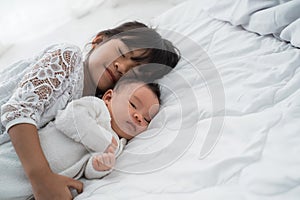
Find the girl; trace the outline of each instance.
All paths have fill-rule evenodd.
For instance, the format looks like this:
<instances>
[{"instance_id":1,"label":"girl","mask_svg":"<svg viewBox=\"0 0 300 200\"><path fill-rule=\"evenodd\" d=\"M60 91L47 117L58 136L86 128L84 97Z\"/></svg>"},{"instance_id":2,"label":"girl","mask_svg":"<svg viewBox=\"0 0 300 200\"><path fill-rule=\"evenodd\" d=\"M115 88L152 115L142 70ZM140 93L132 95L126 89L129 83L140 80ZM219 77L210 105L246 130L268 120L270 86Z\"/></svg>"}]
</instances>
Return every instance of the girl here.
<instances>
[{"instance_id":1,"label":"girl","mask_svg":"<svg viewBox=\"0 0 300 200\"><path fill-rule=\"evenodd\" d=\"M58 110L65 108L69 101L88 95L100 95L115 84L118 79L130 69L144 63L157 63L161 65L154 65L153 71L146 70L136 71L136 73L141 73L158 78L175 67L180 57L178 51L170 42L163 38L153 29L139 22L129 22L112 29L106 30L98 33L91 43L91 48L84 60L78 47L66 44L53 45L33 59L16 63L1 74L0 98L1 112L1 130L2 134L0 140L4 141L10 139L21 162L26 175L31 183L34 195L37 200L58 199L72 199L69 188L74 188L80 193L83 187L81 182L52 172L41 148L37 130L44 126L55 117Z\"/></svg>"}]
</instances>

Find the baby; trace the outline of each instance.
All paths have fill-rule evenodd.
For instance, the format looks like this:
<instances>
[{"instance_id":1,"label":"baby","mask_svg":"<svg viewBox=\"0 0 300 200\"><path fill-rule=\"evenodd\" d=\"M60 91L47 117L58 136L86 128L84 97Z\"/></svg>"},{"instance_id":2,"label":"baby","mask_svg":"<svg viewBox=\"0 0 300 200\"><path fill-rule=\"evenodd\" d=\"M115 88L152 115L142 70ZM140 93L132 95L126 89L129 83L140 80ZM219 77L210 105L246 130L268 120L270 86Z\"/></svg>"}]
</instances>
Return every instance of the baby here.
<instances>
[{"instance_id":1,"label":"baby","mask_svg":"<svg viewBox=\"0 0 300 200\"><path fill-rule=\"evenodd\" d=\"M70 102L66 108L58 113L55 119L43 128L39 130L39 135L42 148L53 172L78 179L83 176L89 179L102 177L111 171L115 163L115 159L122 151L127 140L132 138L146 130L150 122L159 111L160 97L160 91L158 85L154 83L146 83L133 79L126 78L119 81L113 90L109 90L103 95L102 100L98 98L90 96L81 98ZM0 187L0 193L1 199L25 199L32 194L31 186L24 172L21 164L15 152L11 142L7 142L2 145L0 140Z\"/></svg>"}]
</instances>

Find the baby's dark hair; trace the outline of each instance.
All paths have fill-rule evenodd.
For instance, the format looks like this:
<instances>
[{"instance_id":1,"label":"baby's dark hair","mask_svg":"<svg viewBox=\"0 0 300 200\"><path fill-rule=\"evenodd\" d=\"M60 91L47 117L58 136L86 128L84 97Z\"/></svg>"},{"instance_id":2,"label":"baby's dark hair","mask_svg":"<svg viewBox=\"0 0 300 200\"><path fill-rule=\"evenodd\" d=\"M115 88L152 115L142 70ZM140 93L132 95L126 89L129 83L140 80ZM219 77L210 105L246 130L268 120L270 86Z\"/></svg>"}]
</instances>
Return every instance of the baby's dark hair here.
<instances>
[{"instance_id":1,"label":"baby's dark hair","mask_svg":"<svg viewBox=\"0 0 300 200\"><path fill-rule=\"evenodd\" d=\"M123 42L128 46L130 50L141 49L145 49L145 52L141 55L137 57L132 57L132 60L142 63L155 63L166 66L163 71L160 70L161 77L166 74L170 72L177 64L180 59L180 52L169 40L162 38L160 34L153 28L151 28L140 22L134 21L125 23L124 23L112 29L108 29L100 32L96 35L92 42L92 48L90 52L94 49L96 45L102 42L105 42L111 39L119 39ZM153 74L154 73L158 70L154 70Z\"/></svg>"},{"instance_id":2,"label":"baby's dark hair","mask_svg":"<svg viewBox=\"0 0 300 200\"><path fill-rule=\"evenodd\" d=\"M138 79L132 78L127 78L129 77L124 78L122 77L116 84L113 89L113 90L117 92L121 90L123 87L127 87L125 86L132 83L140 83L144 85L148 88L154 93L157 98L159 102L160 105L161 103L161 95L160 88L159 84L155 83L148 83Z\"/></svg>"},{"instance_id":3,"label":"baby's dark hair","mask_svg":"<svg viewBox=\"0 0 300 200\"><path fill-rule=\"evenodd\" d=\"M145 83L146 86L157 96L159 103L160 105L161 103L161 96L160 87L158 83Z\"/></svg>"}]
</instances>

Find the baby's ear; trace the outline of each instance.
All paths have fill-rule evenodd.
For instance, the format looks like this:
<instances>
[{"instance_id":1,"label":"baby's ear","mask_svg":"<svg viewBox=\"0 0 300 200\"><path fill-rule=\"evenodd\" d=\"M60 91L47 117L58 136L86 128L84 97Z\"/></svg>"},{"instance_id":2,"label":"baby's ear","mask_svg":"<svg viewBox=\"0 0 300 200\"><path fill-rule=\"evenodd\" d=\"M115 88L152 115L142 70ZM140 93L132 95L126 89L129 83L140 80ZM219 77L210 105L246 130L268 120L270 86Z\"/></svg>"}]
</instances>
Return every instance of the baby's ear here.
<instances>
[{"instance_id":1,"label":"baby's ear","mask_svg":"<svg viewBox=\"0 0 300 200\"><path fill-rule=\"evenodd\" d=\"M111 100L113 95L113 91L114 90L110 89L106 91L102 97L102 100L107 104L108 102L109 104Z\"/></svg>"}]
</instances>

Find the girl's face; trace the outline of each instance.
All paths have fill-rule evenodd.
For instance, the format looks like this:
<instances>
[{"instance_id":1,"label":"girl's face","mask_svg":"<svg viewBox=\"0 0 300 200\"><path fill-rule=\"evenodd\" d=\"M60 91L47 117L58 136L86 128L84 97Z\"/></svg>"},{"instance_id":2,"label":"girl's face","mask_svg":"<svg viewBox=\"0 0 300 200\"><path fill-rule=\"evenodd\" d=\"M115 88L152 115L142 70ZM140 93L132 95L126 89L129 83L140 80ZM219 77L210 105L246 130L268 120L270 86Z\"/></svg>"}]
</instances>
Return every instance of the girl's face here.
<instances>
[{"instance_id":1,"label":"girl's face","mask_svg":"<svg viewBox=\"0 0 300 200\"><path fill-rule=\"evenodd\" d=\"M128 139L130 139L147 129L148 126L153 117L158 113L159 109L159 102L157 97L148 87L143 84L139 83L130 83L124 86L117 91L109 90L103 95L103 99L107 106L111 116L111 125L113 130L121 137Z\"/></svg>"},{"instance_id":2,"label":"girl's face","mask_svg":"<svg viewBox=\"0 0 300 200\"><path fill-rule=\"evenodd\" d=\"M101 91L105 91L108 89L112 88L122 75L132 68L140 64L130 58L137 57L144 53L144 50L136 50L132 51L119 39L112 39L97 46L90 55L88 63L90 76L94 85L98 87Z\"/></svg>"}]
</instances>

